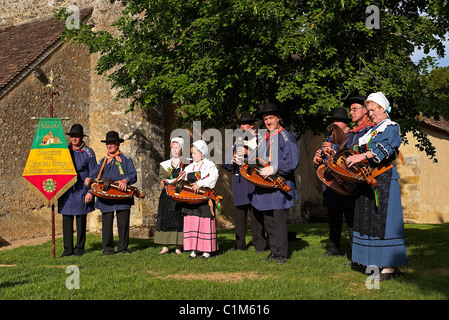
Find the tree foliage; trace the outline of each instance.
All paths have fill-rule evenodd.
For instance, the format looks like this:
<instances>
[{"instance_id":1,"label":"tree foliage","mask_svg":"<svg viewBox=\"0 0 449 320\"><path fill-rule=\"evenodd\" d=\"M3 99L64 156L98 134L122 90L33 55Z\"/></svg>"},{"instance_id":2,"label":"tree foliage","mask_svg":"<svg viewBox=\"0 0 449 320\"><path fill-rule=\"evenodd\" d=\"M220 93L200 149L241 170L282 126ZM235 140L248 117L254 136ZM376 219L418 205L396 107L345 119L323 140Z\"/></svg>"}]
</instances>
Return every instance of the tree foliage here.
<instances>
[{"instance_id":1,"label":"tree foliage","mask_svg":"<svg viewBox=\"0 0 449 320\"><path fill-rule=\"evenodd\" d=\"M429 70L435 67L435 61L425 57L416 65L409 58L417 46L425 51L436 50L440 57L444 55L443 41L448 26L449 11L444 0L421 1L300 0L282 1L240 0L123 0L123 14L113 25L121 35L117 37L105 31L95 31L87 25L63 32L65 38L88 45L91 51L101 53L97 68L98 74L104 74L119 91L117 98L132 98L131 110L137 107L149 108L169 100L177 105L181 120L188 125L193 120L201 120L205 125L218 127L234 125L236 109L257 112L260 104L267 101L278 102L288 113L286 119L299 133L309 129L321 129L325 126L324 118L348 96L383 91L393 106L392 119L400 123L403 135L410 130L419 139L419 147L434 157L435 151L419 126L419 116L447 115L447 107L442 110L440 101L428 91ZM380 29L368 28L366 23L372 12L366 12L370 4L379 7ZM58 14L59 18L65 17L62 9Z\"/></svg>"}]
</instances>

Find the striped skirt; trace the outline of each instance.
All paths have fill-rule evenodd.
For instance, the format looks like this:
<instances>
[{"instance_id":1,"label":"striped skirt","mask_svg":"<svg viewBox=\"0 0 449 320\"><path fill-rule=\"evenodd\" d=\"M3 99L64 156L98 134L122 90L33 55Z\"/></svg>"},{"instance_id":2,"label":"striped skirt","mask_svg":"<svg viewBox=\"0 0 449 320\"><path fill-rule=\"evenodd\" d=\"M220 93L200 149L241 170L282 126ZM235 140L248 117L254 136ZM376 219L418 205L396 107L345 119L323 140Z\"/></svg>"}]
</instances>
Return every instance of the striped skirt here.
<instances>
[{"instance_id":1,"label":"striped skirt","mask_svg":"<svg viewBox=\"0 0 449 320\"><path fill-rule=\"evenodd\" d=\"M215 218L208 218L200 217L192 215L184 215L184 239L183 246L185 251L193 250L203 252L213 252L218 250L218 245L216 231L216 223Z\"/></svg>"}]
</instances>

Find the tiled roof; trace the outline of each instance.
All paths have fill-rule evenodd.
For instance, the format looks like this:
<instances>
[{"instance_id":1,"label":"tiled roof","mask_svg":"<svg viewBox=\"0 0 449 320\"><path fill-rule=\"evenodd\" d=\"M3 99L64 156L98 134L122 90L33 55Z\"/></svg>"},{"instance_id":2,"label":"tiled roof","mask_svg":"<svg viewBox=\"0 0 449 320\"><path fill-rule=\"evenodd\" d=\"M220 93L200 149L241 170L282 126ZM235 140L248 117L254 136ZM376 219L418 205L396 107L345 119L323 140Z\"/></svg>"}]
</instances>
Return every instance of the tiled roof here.
<instances>
[{"instance_id":1,"label":"tiled roof","mask_svg":"<svg viewBox=\"0 0 449 320\"><path fill-rule=\"evenodd\" d=\"M2 90L16 78L34 63L44 54L44 52L53 46L59 41L61 41L61 34L64 28L65 22L57 20L51 16L47 18L43 18L19 25L10 27L0 31L0 90ZM92 13L92 8L80 9L80 19L83 20Z\"/></svg>"},{"instance_id":2,"label":"tiled roof","mask_svg":"<svg viewBox=\"0 0 449 320\"><path fill-rule=\"evenodd\" d=\"M441 117L438 121L433 118L429 118L423 117L421 121L425 124L430 126L441 131L442 131L447 134L448 132L449 134L449 121L446 120L442 118Z\"/></svg>"}]
</instances>

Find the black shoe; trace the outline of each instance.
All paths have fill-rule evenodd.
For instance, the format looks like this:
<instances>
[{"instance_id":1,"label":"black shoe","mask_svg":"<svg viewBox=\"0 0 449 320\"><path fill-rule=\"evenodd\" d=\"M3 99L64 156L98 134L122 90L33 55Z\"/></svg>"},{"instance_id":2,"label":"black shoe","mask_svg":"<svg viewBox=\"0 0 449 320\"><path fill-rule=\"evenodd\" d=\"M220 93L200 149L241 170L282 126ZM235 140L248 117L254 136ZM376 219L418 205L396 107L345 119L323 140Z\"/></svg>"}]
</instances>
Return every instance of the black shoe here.
<instances>
[{"instance_id":1,"label":"black shoe","mask_svg":"<svg viewBox=\"0 0 449 320\"><path fill-rule=\"evenodd\" d=\"M329 256L340 256L340 253L338 252L328 250L322 255Z\"/></svg>"},{"instance_id":2,"label":"black shoe","mask_svg":"<svg viewBox=\"0 0 449 320\"><path fill-rule=\"evenodd\" d=\"M384 281L393 280L398 277L402 275L403 274L399 271L395 270L394 272L388 273L382 273L382 271L379 275L378 281Z\"/></svg>"},{"instance_id":3,"label":"black shoe","mask_svg":"<svg viewBox=\"0 0 449 320\"><path fill-rule=\"evenodd\" d=\"M278 264L283 264L287 262L288 260L288 258L286 257L282 257L280 256L276 258L277 265Z\"/></svg>"},{"instance_id":4,"label":"black shoe","mask_svg":"<svg viewBox=\"0 0 449 320\"><path fill-rule=\"evenodd\" d=\"M276 256L271 253L263 260L265 261L269 261L277 258L276 257Z\"/></svg>"},{"instance_id":5,"label":"black shoe","mask_svg":"<svg viewBox=\"0 0 449 320\"><path fill-rule=\"evenodd\" d=\"M115 254L115 252L113 251L105 251L104 253L103 251L103 256L107 256Z\"/></svg>"},{"instance_id":6,"label":"black shoe","mask_svg":"<svg viewBox=\"0 0 449 320\"><path fill-rule=\"evenodd\" d=\"M67 252L63 252L63 255L62 253L61 257L72 256L73 255L73 251L72 253Z\"/></svg>"},{"instance_id":7,"label":"black shoe","mask_svg":"<svg viewBox=\"0 0 449 320\"><path fill-rule=\"evenodd\" d=\"M201 257L201 260L207 260L211 257L210 253L209 255L204 255L204 253Z\"/></svg>"},{"instance_id":8,"label":"black shoe","mask_svg":"<svg viewBox=\"0 0 449 320\"><path fill-rule=\"evenodd\" d=\"M76 250L74 254L76 256L82 256L84 254L84 250Z\"/></svg>"}]
</instances>

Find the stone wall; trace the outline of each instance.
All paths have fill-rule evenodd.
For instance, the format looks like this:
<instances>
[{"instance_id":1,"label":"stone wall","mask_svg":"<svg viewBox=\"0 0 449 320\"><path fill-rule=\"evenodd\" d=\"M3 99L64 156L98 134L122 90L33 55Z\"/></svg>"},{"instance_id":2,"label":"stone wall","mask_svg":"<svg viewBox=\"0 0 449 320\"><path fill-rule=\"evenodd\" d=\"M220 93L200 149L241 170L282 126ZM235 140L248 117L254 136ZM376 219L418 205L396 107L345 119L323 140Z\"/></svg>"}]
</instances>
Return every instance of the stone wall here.
<instances>
[{"instance_id":1,"label":"stone wall","mask_svg":"<svg viewBox=\"0 0 449 320\"><path fill-rule=\"evenodd\" d=\"M28 187L21 183L23 171L37 127L38 122L30 117L50 117L49 108L50 99L42 84L31 74L30 74L0 100L0 125L4 133L0 137L2 147L0 162L0 223L1 237L10 240L35 237L51 233L51 219L50 208L46 207ZM73 123L89 124L90 67L88 49L79 45L64 45L42 62L41 68L47 76L53 71L57 94L54 98L54 117L66 117L71 120L63 121L64 130L68 131ZM57 218L57 232L60 232L59 216Z\"/></svg>"},{"instance_id":2,"label":"stone wall","mask_svg":"<svg viewBox=\"0 0 449 320\"><path fill-rule=\"evenodd\" d=\"M89 6L105 6L109 4L109 0L18 0L0 0L0 28L3 28L23 23L35 19L52 15L53 11L61 7L67 7L71 5L75 5L81 8Z\"/></svg>"},{"instance_id":3,"label":"stone wall","mask_svg":"<svg viewBox=\"0 0 449 320\"><path fill-rule=\"evenodd\" d=\"M410 143L406 145L402 145L400 149L404 156L405 165L402 165L400 161L396 159L395 164L400 176L401 197L404 215L404 221L412 223L440 223L449 222L449 199L447 196L447 189L449 185L449 173L447 169L449 166L449 148L448 133L433 128L426 125L423 130L428 136L432 143L436 148L438 163L436 163L422 152L415 147L416 141L411 134L406 135Z\"/></svg>"},{"instance_id":4,"label":"stone wall","mask_svg":"<svg viewBox=\"0 0 449 320\"><path fill-rule=\"evenodd\" d=\"M138 181L136 185L146 194L145 200L136 202L131 211L131 235L147 237L153 234L156 220L158 201L161 190L157 177L159 169L159 163L168 157L168 145L170 133L174 128L174 106L168 103L151 109L138 109L132 112L126 113L130 101L123 99L116 101L117 92L105 78L94 71L100 55L89 53L85 46L68 43L63 45L41 63L40 67L47 76L53 71L55 75L54 83L59 94L54 98L54 117L70 118L62 122L67 133L72 124L78 123L82 124L88 137L84 140L95 151L98 161L105 155L105 145L101 142L109 130L116 130L126 140L121 146L121 151L130 156L133 160L138 173ZM0 171L5 178L0 183L2 199L0 203L0 237L10 242L20 239L51 235L51 218L50 209L42 204L29 188L19 183L37 126L37 121L29 119L33 117L49 117L49 96L45 93L40 82L30 74L2 98L0 123L7 134L0 138L3 146ZM47 3L41 1L32 5L26 2L19 5L13 1L4 0L7 5L2 7L0 13L3 20L8 25L24 23L33 18L46 16L59 5L78 5L93 4L92 20L95 21L95 29L111 31L111 23L120 16L122 8L119 3L112 5L107 0L87 1L51 1ZM88 215L87 228L89 232L101 232L101 213L97 210ZM217 187L220 193L232 202L229 185L229 174L220 169L223 179ZM232 226L232 221L233 205L225 205L222 217L218 223L219 228ZM62 234L60 216L56 213L56 235ZM5 16L5 9L16 8Z\"/></svg>"}]
</instances>

